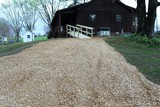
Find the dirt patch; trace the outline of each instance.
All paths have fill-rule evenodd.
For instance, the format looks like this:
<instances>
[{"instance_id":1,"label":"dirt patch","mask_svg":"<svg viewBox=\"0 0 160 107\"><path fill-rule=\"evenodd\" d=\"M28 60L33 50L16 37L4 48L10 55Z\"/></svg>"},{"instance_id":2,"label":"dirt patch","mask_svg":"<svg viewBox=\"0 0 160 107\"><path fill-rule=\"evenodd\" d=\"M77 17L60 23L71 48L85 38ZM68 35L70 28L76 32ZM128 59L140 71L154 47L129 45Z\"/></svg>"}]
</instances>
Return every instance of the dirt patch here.
<instances>
[{"instance_id":1,"label":"dirt patch","mask_svg":"<svg viewBox=\"0 0 160 107\"><path fill-rule=\"evenodd\" d=\"M73 39L57 39L39 43L32 47L23 51L16 55L6 56L0 58L0 103L1 107L160 107L160 86L154 84L144 78L144 76L139 73L135 67L126 62L123 56L118 53L101 39L89 39L85 40Z\"/></svg>"}]
</instances>

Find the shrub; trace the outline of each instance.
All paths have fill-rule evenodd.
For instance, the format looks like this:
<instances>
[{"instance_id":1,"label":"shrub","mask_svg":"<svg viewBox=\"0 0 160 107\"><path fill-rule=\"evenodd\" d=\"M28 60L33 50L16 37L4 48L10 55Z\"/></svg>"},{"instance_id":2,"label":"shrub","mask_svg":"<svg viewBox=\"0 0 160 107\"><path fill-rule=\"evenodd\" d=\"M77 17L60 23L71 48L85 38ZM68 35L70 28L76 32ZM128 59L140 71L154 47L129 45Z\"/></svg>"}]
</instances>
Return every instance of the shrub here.
<instances>
[{"instance_id":1,"label":"shrub","mask_svg":"<svg viewBox=\"0 0 160 107\"><path fill-rule=\"evenodd\" d=\"M13 44L14 42L14 40L11 40L7 43L9 44Z\"/></svg>"},{"instance_id":2,"label":"shrub","mask_svg":"<svg viewBox=\"0 0 160 107\"><path fill-rule=\"evenodd\" d=\"M148 38L147 36L143 36L139 34L133 33L135 34L131 34L128 38L127 36L127 39L141 43L149 44L154 45L160 45L160 37Z\"/></svg>"},{"instance_id":3,"label":"shrub","mask_svg":"<svg viewBox=\"0 0 160 107\"><path fill-rule=\"evenodd\" d=\"M152 38L151 40L153 45L160 45L160 38L154 37L156 38Z\"/></svg>"},{"instance_id":4,"label":"shrub","mask_svg":"<svg viewBox=\"0 0 160 107\"><path fill-rule=\"evenodd\" d=\"M156 32L156 35L159 36L160 36L160 31Z\"/></svg>"}]
</instances>

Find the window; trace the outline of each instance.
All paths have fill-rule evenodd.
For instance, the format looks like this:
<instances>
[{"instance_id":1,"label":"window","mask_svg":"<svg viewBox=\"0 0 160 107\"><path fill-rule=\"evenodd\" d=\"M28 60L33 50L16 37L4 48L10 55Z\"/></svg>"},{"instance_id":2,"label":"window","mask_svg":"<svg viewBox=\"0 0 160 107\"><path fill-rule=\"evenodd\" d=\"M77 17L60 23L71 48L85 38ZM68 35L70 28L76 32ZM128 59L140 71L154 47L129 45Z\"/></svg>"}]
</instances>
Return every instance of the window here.
<instances>
[{"instance_id":1,"label":"window","mask_svg":"<svg viewBox=\"0 0 160 107\"><path fill-rule=\"evenodd\" d=\"M30 35L27 35L27 38L30 38Z\"/></svg>"},{"instance_id":2,"label":"window","mask_svg":"<svg viewBox=\"0 0 160 107\"><path fill-rule=\"evenodd\" d=\"M122 16L120 15L116 15L116 22L122 22Z\"/></svg>"},{"instance_id":3,"label":"window","mask_svg":"<svg viewBox=\"0 0 160 107\"><path fill-rule=\"evenodd\" d=\"M96 21L96 15L95 14L91 14L90 16L89 14L89 20L92 21Z\"/></svg>"}]
</instances>

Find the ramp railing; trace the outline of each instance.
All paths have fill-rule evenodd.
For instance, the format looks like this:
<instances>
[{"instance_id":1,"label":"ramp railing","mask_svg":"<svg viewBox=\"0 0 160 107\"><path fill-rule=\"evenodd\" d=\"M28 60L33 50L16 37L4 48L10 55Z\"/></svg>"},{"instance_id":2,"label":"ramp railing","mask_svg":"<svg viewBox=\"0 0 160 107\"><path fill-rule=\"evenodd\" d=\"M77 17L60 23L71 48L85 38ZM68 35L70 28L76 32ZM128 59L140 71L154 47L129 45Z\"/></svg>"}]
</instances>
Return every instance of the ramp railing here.
<instances>
[{"instance_id":1,"label":"ramp railing","mask_svg":"<svg viewBox=\"0 0 160 107\"><path fill-rule=\"evenodd\" d=\"M81 33L87 36L93 37L93 31L94 29L95 28L86 26L78 24L76 25L79 29L79 33Z\"/></svg>"},{"instance_id":2,"label":"ramp railing","mask_svg":"<svg viewBox=\"0 0 160 107\"><path fill-rule=\"evenodd\" d=\"M67 23L66 27L66 31L67 35L74 36L72 37L77 37L78 34L78 39L80 35L84 35L88 37L89 39L89 37L93 37L93 32L94 28L82 25L77 24L76 26L68 25Z\"/></svg>"}]
</instances>

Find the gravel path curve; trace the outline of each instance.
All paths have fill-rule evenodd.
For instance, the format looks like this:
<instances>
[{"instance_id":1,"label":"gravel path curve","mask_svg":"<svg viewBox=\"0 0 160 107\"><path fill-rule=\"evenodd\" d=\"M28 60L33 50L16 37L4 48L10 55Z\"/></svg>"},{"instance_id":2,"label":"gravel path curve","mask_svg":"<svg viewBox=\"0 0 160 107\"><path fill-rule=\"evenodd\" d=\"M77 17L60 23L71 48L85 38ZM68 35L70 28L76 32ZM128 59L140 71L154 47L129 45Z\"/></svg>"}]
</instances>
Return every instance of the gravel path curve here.
<instances>
[{"instance_id":1,"label":"gravel path curve","mask_svg":"<svg viewBox=\"0 0 160 107\"><path fill-rule=\"evenodd\" d=\"M30 48L26 49L19 54L2 57L0 57L0 107L160 107L160 86L156 85L149 81L145 79L143 75L139 73L135 67L126 62L123 56L117 52L111 47L102 40L98 38L94 39L89 39L83 40L71 38L72 39L61 39L51 40L44 42L39 43Z\"/></svg>"}]
</instances>

